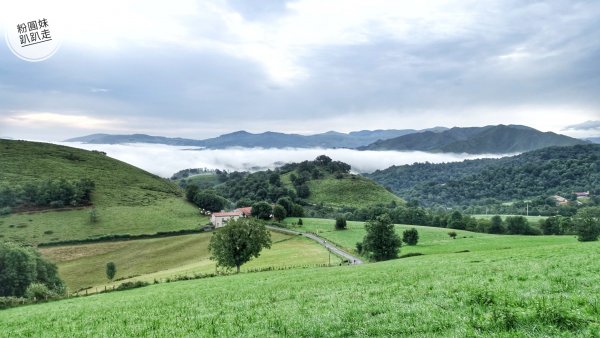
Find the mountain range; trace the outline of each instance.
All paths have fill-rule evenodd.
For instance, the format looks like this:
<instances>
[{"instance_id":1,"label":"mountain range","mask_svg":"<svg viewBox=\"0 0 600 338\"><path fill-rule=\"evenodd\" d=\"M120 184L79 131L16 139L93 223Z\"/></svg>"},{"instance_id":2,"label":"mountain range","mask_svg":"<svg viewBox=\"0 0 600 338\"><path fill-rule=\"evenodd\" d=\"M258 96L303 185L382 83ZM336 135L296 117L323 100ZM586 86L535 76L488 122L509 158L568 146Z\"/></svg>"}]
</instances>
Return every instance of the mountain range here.
<instances>
[{"instance_id":1,"label":"mountain range","mask_svg":"<svg viewBox=\"0 0 600 338\"><path fill-rule=\"evenodd\" d=\"M405 135L385 140L379 140L370 145L357 148L361 150L385 150L443 152L481 154L486 153L519 153L552 146L569 146L590 143L586 141L551 132L542 132L526 126L516 125L497 125L493 126L461 128L456 127L436 133L426 132Z\"/></svg>"},{"instance_id":2,"label":"mountain range","mask_svg":"<svg viewBox=\"0 0 600 338\"><path fill-rule=\"evenodd\" d=\"M69 139L64 142L80 142L94 144L108 144L141 143L162 144L178 146L193 146L217 149L232 147L295 148L313 148L317 147L328 148L355 148L368 145L379 140L392 138L413 133L426 132L438 132L448 129L443 127L436 127L422 130L409 129L371 130L354 131L349 133L344 133L333 131L311 135L289 134L269 131L261 133L250 133L246 131L238 131L207 139L201 140L181 138L171 138L159 136L152 136L143 134L123 135L95 134Z\"/></svg>"},{"instance_id":3,"label":"mountain range","mask_svg":"<svg viewBox=\"0 0 600 338\"><path fill-rule=\"evenodd\" d=\"M366 130L343 133L332 131L311 135L289 134L269 131L255 134L244 131L238 131L207 139L201 140L182 138L172 138L142 134L124 135L96 134L69 139L65 142L80 142L94 144L144 143L202 147L212 149L222 149L231 147L294 148L349 148L363 150L388 150L465 153L477 154L490 153L518 153L553 146L567 146L590 143L591 141L572 138L567 136L550 132L542 132L526 126L516 125L492 125L481 127L455 127L450 129L441 127L419 130L412 129Z\"/></svg>"}]
</instances>

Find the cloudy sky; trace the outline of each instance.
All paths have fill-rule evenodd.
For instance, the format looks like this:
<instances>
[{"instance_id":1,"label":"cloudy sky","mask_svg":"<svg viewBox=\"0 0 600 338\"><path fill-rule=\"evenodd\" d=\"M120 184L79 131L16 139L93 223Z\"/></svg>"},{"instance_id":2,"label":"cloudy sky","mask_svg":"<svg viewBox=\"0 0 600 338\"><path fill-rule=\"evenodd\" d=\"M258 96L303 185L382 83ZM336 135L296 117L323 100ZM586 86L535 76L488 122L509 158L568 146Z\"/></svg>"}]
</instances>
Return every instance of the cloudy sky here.
<instances>
[{"instance_id":1,"label":"cloudy sky","mask_svg":"<svg viewBox=\"0 0 600 338\"><path fill-rule=\"evenodd\" d=\"M15 28L23 16L46 16L63 44L55 55L45 61L33 63L16 58L5 44L0 44L0 136L44 140L58 140L97 132L118 133L142 132L157 135L203 138L242 129L255 132L271 130L309 134L331 130L426 128L436 126L478 126L490 124L522 124L579 137L600 135L600 1L454 1L312 0L132 1L44 1L30 7L6 1L0 5L1 34ZM37 7L37 14L28 11Z\"/></svg>"}]
</instances>

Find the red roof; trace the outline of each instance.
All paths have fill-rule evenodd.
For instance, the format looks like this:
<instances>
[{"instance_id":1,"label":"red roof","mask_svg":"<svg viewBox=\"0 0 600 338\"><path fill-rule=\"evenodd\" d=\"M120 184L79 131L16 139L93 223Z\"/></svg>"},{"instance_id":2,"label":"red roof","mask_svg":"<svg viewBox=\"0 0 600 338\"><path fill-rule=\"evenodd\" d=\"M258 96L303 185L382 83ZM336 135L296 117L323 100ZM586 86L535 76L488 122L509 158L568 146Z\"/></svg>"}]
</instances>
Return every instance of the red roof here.
<instances>
[{"instance_id":1,"label":"red roof","mask_svg":"<svg viewBox=\"0 0 600 338\"><path fill-rule=\"evenodd\" d=\"M238 211L233 211L235 212L223 212L213 213L212 215L216 217L220 217L235 216L241 216L242 214L242 213Z\"/></svg>"},{"instance_id":2,"label":"red roof","mask_svg":"<svg viewBox=\"0 0 600 338\"><path fill-rule=\"evenodd\" d=\"M240 212L243 214L246 215L251 215L252 211L252 207L244 207L242 208L238 208L234 210Z\"/></svg>"}]
</instances>

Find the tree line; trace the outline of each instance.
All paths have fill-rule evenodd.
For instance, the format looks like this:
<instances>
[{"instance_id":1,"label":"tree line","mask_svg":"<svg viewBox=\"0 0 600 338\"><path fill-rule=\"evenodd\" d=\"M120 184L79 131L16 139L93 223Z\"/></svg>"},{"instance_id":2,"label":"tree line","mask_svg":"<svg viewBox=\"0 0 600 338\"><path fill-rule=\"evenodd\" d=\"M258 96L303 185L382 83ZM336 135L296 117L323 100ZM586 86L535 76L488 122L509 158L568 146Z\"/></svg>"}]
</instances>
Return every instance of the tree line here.
<instances>
[{"instance_id":1,"label":"tree line","mask_svg":"<svg viewBox=\"0 0 600 338\"><path fill-rule=\"evenodd\" d=\"M6 214L6 209L13 208L46 207L59 208L70 206L78 206L89 205L91 202L91 195L95 187L95 183L91 180L85 178L80 180L50 179L8 186L4 185L0 186L0 208L4 209Z\"/></svg>"}]
</instances>

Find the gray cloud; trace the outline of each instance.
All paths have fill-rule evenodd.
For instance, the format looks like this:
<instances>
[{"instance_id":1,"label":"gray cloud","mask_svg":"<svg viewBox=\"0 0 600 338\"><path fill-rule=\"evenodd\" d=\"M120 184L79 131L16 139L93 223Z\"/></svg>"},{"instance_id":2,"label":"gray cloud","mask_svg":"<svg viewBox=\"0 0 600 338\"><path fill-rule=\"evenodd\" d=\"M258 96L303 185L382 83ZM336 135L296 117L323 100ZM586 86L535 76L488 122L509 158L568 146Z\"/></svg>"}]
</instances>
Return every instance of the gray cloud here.
<instances>
[{"instance_id":1,"label":"gray cloud","mask_svg":"<svg viewBox=\"0 0 600 338\"><path fill-rule=\"evenodd\" d=\"M596 120L598 121L588 121L581 123L567 126L564 130L580 130L591 131L589 130L596 131L600 131L600 120Z\"/></svg>"},{"instance_id":2,"label":"gray cloud","mask_svg":"<svg viewBox=\"0 0 600 338\"><path fill-rule=\"evenodd\" d=\"M525 3L518 1L498 1L473 9L474 23L462 32L454 34L428 34L419 22L410 22L412 36L403 39L392 36L375 23L369 28L368 41L350 44L309 45L301 49L294 62L308 74L306 78L287 84L274 82L261 62L215 49L176 45L132 45L116 51L93 51L77 45L65 45L55 56L44 62L29 64L17 59L6 48L0 48L0 115L23 111L50 111L60 113L77 113L100 117L166 120L183 124L193 122L222 129L295 130L299 128L316 132L331 129L347 129L380 112L400 118L422 113L421 128L439 124L427 112L439 114L455 114L462 119L470 113L475 124L485 124L484 109L502 110L521 105L550 107L561 105L596 111L600 108L600 42L597 38L600 33L600 3L591 1L559 1L540 3ZM264 1L259 5L233 0L227 4L251 22L268 22L291 15L285 1ZM316 121L343 121L346 117L347 125L330 126ZM399 127L382 120L380 128ZM182 136L205 136L191 133Z\"/></svg>"}]
</instances>

